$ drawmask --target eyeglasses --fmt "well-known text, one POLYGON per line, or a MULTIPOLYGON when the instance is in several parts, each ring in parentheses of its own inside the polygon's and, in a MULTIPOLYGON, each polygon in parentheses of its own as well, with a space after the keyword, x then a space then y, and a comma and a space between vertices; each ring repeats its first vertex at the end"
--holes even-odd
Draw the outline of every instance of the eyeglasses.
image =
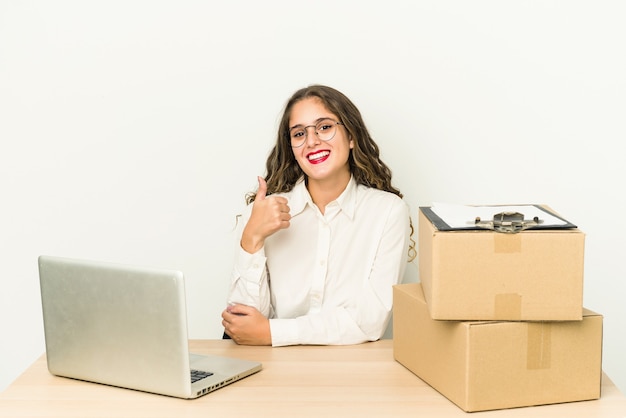
POLYGON ((313 127, 318 138, 323 141, 329 141, 333 139, 337 130, 337 125, 344 125, 340 122, 328 118, 318 121, 315 125, 301 126, 297 126, 290 129, 289 134, 292 148, 297 148, 302 146, 306 141, 308 133, 307 128, 313 127))

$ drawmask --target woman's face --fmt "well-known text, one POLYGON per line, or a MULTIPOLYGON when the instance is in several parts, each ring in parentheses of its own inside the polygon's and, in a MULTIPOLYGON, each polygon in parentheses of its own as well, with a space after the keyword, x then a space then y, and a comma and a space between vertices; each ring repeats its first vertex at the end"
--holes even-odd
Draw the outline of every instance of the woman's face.
POLYGON ((328 110, 318 98, 312 97, 301 100, 292 106, 289 122, 290 132, 300 131, 300 139, 305 137, 303 145, 292 149, 298 164, 310 181, 338 180, 347 183, 350 177, 348 158, 353 145, 353 140, 348 138, 348 134, 343 125, 337 125, 333 122, 339 122, 339 118, 328 110), (316 125, 322 128, 317 130, 321 133, 326 129, 335 130, 334 136, 327 141, 321 140, 315 132, 316 125), (328 121, 322 127, 319 123, 323 120, 328 121), (306 135, 302 135, 302 127, 306 131, 306 135))

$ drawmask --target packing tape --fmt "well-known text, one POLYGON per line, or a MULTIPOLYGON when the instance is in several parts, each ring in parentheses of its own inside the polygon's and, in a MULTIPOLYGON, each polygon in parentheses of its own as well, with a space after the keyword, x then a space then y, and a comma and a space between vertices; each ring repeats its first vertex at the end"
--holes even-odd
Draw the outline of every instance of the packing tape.
POLYGON ((521 320, 522 300, 522 295, 511 293, 504 293, 502 294, 496 294, 494 302, 494 308, 495 318, 511 320, 521 320))
POLYGON ((494 243, 494 253, 514 253, 521 252, 522 248, 522 233, 518 233, 512 234, 495 232, 493 233, 494 243))
POLYGON ((552 324, 545 322, 527 322, 528 329, 527 346, 527 369, 533 370, 540 369, 549 369, 551 366, 551 336, 552 324))

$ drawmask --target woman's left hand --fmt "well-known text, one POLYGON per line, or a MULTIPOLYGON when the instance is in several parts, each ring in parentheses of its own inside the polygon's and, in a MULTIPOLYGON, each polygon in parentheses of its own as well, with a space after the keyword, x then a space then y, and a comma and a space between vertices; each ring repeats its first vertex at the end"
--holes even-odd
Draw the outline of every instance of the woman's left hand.
POLYGON ((228 306, 222 313, 222 324, 226 334, 230 336, 232 340, 241 345, 271 345, 271 333, 268 319, 264 316, 255 308, 250 306, 239 304, 234 304, 228 306))

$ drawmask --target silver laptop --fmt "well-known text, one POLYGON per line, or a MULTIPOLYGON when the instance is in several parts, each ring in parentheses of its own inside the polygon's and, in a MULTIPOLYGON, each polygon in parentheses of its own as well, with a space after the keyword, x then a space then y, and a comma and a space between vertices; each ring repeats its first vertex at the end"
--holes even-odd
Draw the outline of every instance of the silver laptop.
POLYGON ((187 399, 199 397, 261 370, 261 363, 242 359, 218 356, 202 356, 189 353, 184 278, 182 272, 144 268, 117 264, 45 256, 38 258, 48 370, 55 375, 187 399))

